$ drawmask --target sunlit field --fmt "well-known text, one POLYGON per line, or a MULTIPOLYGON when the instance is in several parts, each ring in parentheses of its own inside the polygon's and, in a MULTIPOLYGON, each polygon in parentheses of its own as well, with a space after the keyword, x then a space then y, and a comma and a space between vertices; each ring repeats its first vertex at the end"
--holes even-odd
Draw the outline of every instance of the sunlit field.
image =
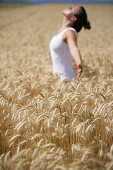
MULTIPOLYGON (((52 71, 52 64, 49 49, 49 43, 52 37, 57 31, 62 23, 62 17, 61 10, 68 5, 39 5, 19 6, 0 6, 0 170, 86 170, 113 170, 113 5, 109 6, 105 5, 102 6, 90 5, 85 6, 92 29, 90 30, 82 30, 78 36, 78 45, 82 55, 84 72, 79 80, 73 80, 68 83, 64 83, 58 80, 58 76, 53 76, 52 71)), ((76 73, 76 67, 73 61, 73 67, 76 73)))

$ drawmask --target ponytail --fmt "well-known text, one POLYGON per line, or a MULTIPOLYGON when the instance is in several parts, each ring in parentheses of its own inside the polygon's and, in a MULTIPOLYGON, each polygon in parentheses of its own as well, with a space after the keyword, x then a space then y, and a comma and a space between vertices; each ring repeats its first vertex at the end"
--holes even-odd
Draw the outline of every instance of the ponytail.
POLYGON ((83 26, 85 29, 90 29, 91 28, 90 23, 88 20, 83 26))
POLYGON ((79 11, 75 14, 75 17, 78 19, 73 23, 72 28, 73 26, 74 30, 75 28, 78 33, 82 28, 83 27, 86 29, 91 29, 90 23, 87 19, 87 14, 84 8, 84 7, 81 6, 79 11))

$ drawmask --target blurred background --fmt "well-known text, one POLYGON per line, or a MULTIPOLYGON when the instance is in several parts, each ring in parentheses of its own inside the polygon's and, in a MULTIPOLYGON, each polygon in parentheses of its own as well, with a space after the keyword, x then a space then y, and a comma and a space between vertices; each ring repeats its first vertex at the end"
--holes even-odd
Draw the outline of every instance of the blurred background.
POLYGON ((11 3, 18 4, 23 4, 21 3, 26 4, 36 4, 51 3, 70 3, 75 4, 73 3, 77 4, 81 4, 79 3, 86 4, 113 4, 113 0, 0 0, 0 3, 5 4, 13 4, 11 3))

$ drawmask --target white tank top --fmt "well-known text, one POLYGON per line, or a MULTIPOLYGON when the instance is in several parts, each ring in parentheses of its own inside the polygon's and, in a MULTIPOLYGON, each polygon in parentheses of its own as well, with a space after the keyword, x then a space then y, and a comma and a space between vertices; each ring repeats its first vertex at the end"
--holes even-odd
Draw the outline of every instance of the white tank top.
POLYGON ((77 37, 77 33, 75 29, 73 28, 68 28, 64 30, 60 33, 52 38, 49 45, 51 58, 52 58, 53 68, 53 73, 56 74, 56 73, 59 74, 61 80, 65 79, 69 79, 69 80, 73 78, 77 79, 76 78, 76 75, 73 70, 72 65, 72 57, 67 43, 63 41, 62 37, 63 37, 64 32, 66 32, 68 30, 73 30, 75 33, 76 39, 77 37))

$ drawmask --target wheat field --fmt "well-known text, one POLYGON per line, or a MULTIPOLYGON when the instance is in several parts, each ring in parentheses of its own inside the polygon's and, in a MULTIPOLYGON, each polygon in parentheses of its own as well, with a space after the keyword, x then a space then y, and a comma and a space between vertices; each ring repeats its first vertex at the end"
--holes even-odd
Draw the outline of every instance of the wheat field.
MULTIPOLYGON (((53 35, 56 34, 62 22, 61 10, 68 6, 66 5, 53 5, 48 4, 44 5, 16 5, 11 6, 5 5, 0 5, 0 170, 86 170, 113 170, 113 6, 105 5, 84 5, 88 14, 88 17, 92 27, 91 31, 82 30, 78 36, 78 45, 82 55, 84 72, 79 80, 73 80, 68 83, 64 83, 58 80, 57 76, 53 76, 52 71, 52 64, 49 49, 49 43, 53 35)), ((73 61, 73 67, 76 73, 76 68, 73 61)))

